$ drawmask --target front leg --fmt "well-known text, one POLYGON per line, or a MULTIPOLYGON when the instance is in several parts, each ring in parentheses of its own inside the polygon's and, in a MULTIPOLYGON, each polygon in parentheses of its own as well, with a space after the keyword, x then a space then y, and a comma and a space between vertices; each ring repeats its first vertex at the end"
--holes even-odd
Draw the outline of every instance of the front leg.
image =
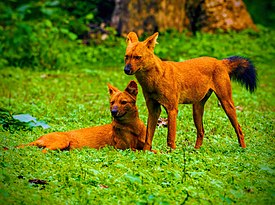
POLYGON ((176 147, 175 141, 176 137, 176 120, 178 112, 177 106, 176 108, 172 109, 166 109, 168 116, 168 129, 167 144, 170 148, 175 149, 176 147))
POLYGON ((147 150, 151 151, 152 146, 152 142, 156 126, 157 126, 158 119, 160 115, 161 111, 161 108, 159 103, 153 99, 148 98, 147 100, 146 98, 146 104, 148 109, 148 113, 149 113, 147 122, 146 139, 145 144, 143 150, 147 150))

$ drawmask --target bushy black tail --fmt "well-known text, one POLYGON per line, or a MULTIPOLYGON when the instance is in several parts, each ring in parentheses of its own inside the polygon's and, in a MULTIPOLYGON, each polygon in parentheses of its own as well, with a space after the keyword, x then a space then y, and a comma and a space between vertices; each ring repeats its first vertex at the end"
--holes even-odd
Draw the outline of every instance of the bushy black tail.
POLYGON ((250 91, 251 93, 254 92, 257 86, 257 73, 255 68, 252 62, 247 58, 242 57, 238 56, 233 56, 223 59, 228 66, 229 68, 229 72, 230 78, 239 82, 246 87, 246 89, 250 91))

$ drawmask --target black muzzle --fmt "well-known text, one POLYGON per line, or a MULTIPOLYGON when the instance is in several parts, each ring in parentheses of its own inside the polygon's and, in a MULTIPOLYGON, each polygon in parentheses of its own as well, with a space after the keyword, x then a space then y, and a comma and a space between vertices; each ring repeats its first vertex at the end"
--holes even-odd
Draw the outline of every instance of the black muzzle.
POLYGON ((125 74, 129 75, 133 74, 131 72, 131 64, 127 64, 126 66, 125 64, 124 70, 125 74))

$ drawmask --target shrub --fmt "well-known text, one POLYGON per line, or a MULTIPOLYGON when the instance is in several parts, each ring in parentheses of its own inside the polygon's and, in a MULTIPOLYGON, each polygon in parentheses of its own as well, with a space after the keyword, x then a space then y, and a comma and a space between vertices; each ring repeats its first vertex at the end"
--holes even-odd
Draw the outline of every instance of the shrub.
POLYGON ((99 14, 98 7, 101 4, 100 1, 87 2, 77 1, 67 1, 63 0, 57 1, 39 1, 29 0, 25 1, 13 0, 15 1, 0 2, 0 38, 1 42, 0 49, 0 66, 8 65, 15 66, 48 69, 63 69, 71 64, 76 59, 72 56, 74 48, 79 44, 78 37, 89 30, 88 24, 92 22, 100 22, 100 18, 94 18, 99 14))

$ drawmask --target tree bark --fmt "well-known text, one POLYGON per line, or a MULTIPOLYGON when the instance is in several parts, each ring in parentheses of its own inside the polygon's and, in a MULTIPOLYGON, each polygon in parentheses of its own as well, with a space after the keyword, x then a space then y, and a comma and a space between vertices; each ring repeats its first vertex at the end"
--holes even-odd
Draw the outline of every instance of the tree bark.
POLYGON ((111 25, 118 31, 118 34, 122 35, 134 30, 140 35, 144 33, 152 33, 156 31, 165 31, 169 29, 173 29, 180 32, 187 29, 191 30, 194 34, 197 31, 210 32, 212 33, 218 30, 225 30, 223 31, 234 30, 238 31, 249 28, 257 29, 246 9, 246 7, 242 0, 149 0, 145 1, 139 0, 115 0, 115 8, 112 17, 111 25))
POLYGON ((251 16, 247 11, 246 7, 242 0, 187 0, 186 5, 187 11, 187 15, 190 20, 190 24, 189 27, 192 32, 200 31, 213 33, 218 30, 228 31, 233 30, 240 31, 249 28, 256 30, 256 27, 252 20, 251 16))
POLYGON ((115 0, 116 4, 113 15, 111 25, 116 28, 119 34, 125 34, 131 31, 135 31, 140 35, 145 32, 148 33, 152 33, 156 31, 164 31, 168 29, 174 29, 179 31, 183 31, 187 27, 188 23, 188 19, 186 18, 185 5, 185 0, 149 0, 145 1, 139 0, 115 0))

